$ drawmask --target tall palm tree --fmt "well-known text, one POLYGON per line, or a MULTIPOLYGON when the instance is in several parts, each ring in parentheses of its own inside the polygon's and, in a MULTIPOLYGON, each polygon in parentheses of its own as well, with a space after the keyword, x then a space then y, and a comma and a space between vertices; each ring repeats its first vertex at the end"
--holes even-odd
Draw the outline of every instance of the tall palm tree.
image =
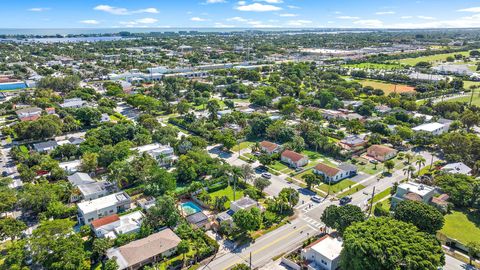
POLYGON ((404 175, 408 176, 407 177, 407 181, 409 181, 412 173, 415 171, 415 167, 414 167, 410 165, 411 166, 406 167, 403 169, 404 175))
POLYGON ((418 167, 418 172, 420 172, 421 167, 425 165, 426 161, 426 159, 422 156, 418 155, 420 156, 417 156, 417 159, 415 163, 418 167))
POLYGON ((406 158, 408 163, 410 163, 410 162, 413 157, 414 156, 410 153, 406 153, 405 155, 405 159, 406 158))

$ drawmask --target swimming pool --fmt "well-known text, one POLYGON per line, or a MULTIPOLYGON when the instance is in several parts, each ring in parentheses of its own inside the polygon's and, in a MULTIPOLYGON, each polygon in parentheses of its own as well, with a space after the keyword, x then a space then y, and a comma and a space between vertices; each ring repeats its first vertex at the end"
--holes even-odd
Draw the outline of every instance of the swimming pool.
POLYGON ((23 89, 27 87, 27 85, 23 82, 10 82, 6 83, 0 83, 0 90, 10 90, 23 89))
POLYGON ((188 216, 196 213, 201 212, 201 207, 197 205, 197 204, 191 201, 187 201, 187 202, 181 204, 182 209, 185 215, 188 216))

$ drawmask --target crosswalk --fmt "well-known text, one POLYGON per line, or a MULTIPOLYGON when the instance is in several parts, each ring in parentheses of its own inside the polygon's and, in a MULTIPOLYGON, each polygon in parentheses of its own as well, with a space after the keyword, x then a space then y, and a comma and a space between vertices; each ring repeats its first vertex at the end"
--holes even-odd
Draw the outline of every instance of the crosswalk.
POLYGON ((295 209, 299 210, 303 213, 306 213, 322 205, 320 204, 322 203, 311 202, 309 202, 304 204, 296 206, 295 209))
POLYGON ((307 216, 303 216, 302 219, 302 220, 306 221, 311 228, 318 231, 319 230, 323 227, 324 227, 324 224, 322 222, 315 220, 314 219, 307 216))

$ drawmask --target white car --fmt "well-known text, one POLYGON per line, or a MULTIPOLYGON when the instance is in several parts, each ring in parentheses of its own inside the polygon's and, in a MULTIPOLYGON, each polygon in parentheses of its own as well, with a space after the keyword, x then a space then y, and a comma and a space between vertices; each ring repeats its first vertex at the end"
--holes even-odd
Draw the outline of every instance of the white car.
POLYGON ((266 173, 262 173, 261 176, 267 179, 269 179, 273 176, 269 173, 265 172, 266 173))
POLYGON ((311 198, 312 201, 320 203, 323 199, 323 198, 317 195, 313 196, 311 198))

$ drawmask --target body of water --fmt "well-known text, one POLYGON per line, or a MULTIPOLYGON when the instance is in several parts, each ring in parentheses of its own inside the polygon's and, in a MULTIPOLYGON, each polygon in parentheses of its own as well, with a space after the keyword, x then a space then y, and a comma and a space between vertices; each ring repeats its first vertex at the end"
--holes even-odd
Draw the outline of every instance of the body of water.
POLYGON ((192 201, 188 201, 186 202, 181 204, 182 209, 186 216, 188 216, 196 213, 201 212, 201 207, 197 205, 197 204, 192 201))

